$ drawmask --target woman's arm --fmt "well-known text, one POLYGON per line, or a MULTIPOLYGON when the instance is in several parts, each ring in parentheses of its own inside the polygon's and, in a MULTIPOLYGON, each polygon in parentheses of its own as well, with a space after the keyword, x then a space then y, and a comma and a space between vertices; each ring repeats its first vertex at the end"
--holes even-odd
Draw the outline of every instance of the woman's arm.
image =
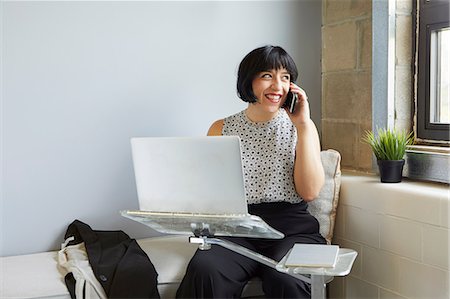
POLYGON ((314 123, 310 118, 310 113, 308 100, 306 93, 300 88, 294 84, 291 84, 291 91, 297 93, 299 102, 296 109, 293 114, 288 113, 293 123, 297 129, 297 134, 298 138, 296 148, 296 154, 294 168, 294 182, 297 193, 306 201, 311 201, 317 197, 324 183, 324 172, 320 155, 321 148, 317 129, 314 123))
POLYGON ((294 168, 294 182, 297 193, 306 201, 311 201, 317 197, 324 183, 324 172, 320 155, 320 143, 316 127, 312 120, 304 124, 297 126, 297 131, 298 139, 296 149, 296 154, 294 168))
POLYGON ((224 122, 224 121, 222 118, 221 120, 215 121, 211 126, 208 131, 207 135, 210 136, 221 136, 222 134, 222 130, 224 122))

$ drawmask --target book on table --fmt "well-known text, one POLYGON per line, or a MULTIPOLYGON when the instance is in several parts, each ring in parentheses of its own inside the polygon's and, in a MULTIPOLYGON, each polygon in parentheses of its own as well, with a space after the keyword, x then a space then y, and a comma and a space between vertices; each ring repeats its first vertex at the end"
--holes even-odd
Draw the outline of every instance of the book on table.
POLYGON ((337 261, 339 246, 337 245, 311 244, 304 244, 296 243, 291 250, 288 255, 285 264, 286 267, 325 267, 330 268, 335 266, 337 261))

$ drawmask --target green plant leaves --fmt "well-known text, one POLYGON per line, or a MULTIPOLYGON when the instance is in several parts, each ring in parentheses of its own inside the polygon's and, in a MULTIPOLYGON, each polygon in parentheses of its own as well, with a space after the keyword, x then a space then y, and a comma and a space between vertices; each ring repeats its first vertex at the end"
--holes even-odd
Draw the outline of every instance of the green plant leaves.
POLYGON ((413 136, 413 132, 407 133, 404 131, 398 132, 394 130, 386 129, 378 129, 376 136, 372 131, 366 131, 366 132, 362 140, 371 146, 373 152, 378 160, 400 160, 404 157, 406 150, 406 146, 413 144, 414 139, 413 136))

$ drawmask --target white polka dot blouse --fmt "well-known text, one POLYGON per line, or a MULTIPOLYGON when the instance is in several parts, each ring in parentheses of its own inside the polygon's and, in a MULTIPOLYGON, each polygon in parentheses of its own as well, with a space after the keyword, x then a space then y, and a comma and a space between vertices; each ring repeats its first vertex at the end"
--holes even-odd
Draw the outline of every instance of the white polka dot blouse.
POLYGON ((241 140, 241 148, 243 163, 244 179, 247 202, 250 204, 254 204, 266 202, 275 202, 284 201, 293 203, 297 203, 302 200, 295 190, 293 178, 293 174, 295 154, 295 148, 297 140, 297 132, 289 117, 284 109, 280 109, 276 117, 269 121, 265 122, 256 123, 250 120, 246 115, 245 110, 224 119, 224 123, 222 134, 227 135, 239 136, 241 140))

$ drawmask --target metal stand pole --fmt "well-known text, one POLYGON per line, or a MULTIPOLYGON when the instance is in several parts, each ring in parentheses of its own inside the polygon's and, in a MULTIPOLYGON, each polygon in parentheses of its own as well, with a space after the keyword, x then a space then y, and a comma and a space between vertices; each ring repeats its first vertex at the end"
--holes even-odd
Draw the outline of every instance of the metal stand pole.
POLYGON ((276 270, 287 274, 295 277, 296 278, 311 284, 312 292, 312 299, 324 299, 324 297, 313 297, 314 292, 316 292, 320 295, 325 293, 323 289, 321 293, 313 290, 320 288, 320 286, 324 287, 324 277, 320 275, 316 275, 318 280, 316 282, 309 278, 301 274, 297 274, 293 275, 289 273, 281 271, 277 268, 278 262, 274 260, 255 252, 244 247, 240 245, 224 240, 215 238, 211 238, 204 236, 197 237, 190 237, 189 239, 190 243, 199 244, 199 249, 202 250, 209 249, 212 244, 218 245, 233 251, 254 260, 272 268, 276 270))
POLYGON ((325 282, 324 277, 323 275, 311 275, 311 298, 319 299, 325 299, 325 294, 326 286, 325 282))

